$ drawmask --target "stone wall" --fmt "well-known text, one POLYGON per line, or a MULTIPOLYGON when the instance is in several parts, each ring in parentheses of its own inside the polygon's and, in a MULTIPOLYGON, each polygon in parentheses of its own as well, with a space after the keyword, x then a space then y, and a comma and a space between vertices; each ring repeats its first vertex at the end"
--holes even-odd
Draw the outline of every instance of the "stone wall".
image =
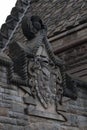
POLYGON ((87 128, 86 121, 87 123, 87 111, 86 113, 87 109, 86 107, 87 105, 87 100, 86 102, 87 97, 86 95, 87 91, 86 89, 80 88, 79 87, 78 97, 77 101, 64 101, 62 109, 66 112, 62 112, 65 116, 66 114, 67 120, 67 122, 63 123, 65 122, 60 122, 55 120, 51 120, 37 117, 30 117, 30 128, 32 128, 34 130, 86 130, 87 128))
MULTIPOLYGON (((72 101, 71 99, 67 98, 63 98, 63 102, 62 107, 60 104, 59 107, 59 116, 57 113, 56 116, 58 119, 60 114, 60 113, 66 117, 67 121, 61 121, 53 117, 53 119, 52 120, 52 115, 46 112, 42 113, 40 113, 40 111, 36 111, 36 113, 31 113, 31 114, 25 111, 27 109, 29 112, 31 108, 30 101, 32 105, 33 104, 34 104, 33 100, 29 97, 27 101, 25 103, 24 98, 25 97, 29 95, 23 90, 22 89, 23 87, 26 88, 26 86, 16 85, 10 84, 8 78, 7 67, 1 64, 1 61, 0 63, 0 101, 1 99, 0 106, 0 129, 3 130, 86 130, 87 128, 87 123, 86 125, 87 119, 87 86, 85 85, 78 86, 78 97, 76 101, 72 101)), ((39 103, 39 110, 41 110, 43 109, 39 103)), ((73 69, 75 69, 74 66, 73 69)), ((62 56, 62 53, 61 54, 62 56)))
POLYGON ((23 92, 22 92, 23 91, 19 89, 18 86, 12 85, 7 83, 7 72, 5 67, 1 66, 0 67, 0 130, 24 130, 24 127, 28 125, 28 119, 27 115, 24 114, 25 103, 24 105, 23 100, 21 96, 22 94, 23 93, 24 96, 25 93, 23 92))
POLYGON ((86 130, 87 128, 87 123, 86 125, 87 119, 87 89, 83 87, 79 87, 78 90, 78 97, 77 101, 68 100, 64 99, 63 104, 63 105, 61 108, 62 112, 67 119, 67 122, 62 122, 55 120, 45 118, 36 116, 30 116, 26 115, 25 110, 28 106, 28 104, 25 104, 23 100, 23 98, 26 94, 24 91, 19 88, 19 86, 12 85, 7 82, 7 72, 5 67, 1 66, 0 67, 0 130, 86 130))
MULTIPOLYGON (((69 100, 71 99, 65 98, 63 100, 63 105, 59 107, 61 113, 67 118, 67 122, 61 122, 57 120, 51 119, 45 117, 41 117, 34 115, 29 115, 25 113, 26 108, 30 108, 28 102, 25 103, 23 99, 27 95, 28 95, 25 91, 21 89, 23 87, 19 85, 17 85, 9 84, 8 79, 8 75, 6 67, 4 66, 0 63, 0 130, 87 130, 87 86, 85 85, 78 86, 78 99, 75 101, 69 100)), ((58 35, 59 38, 56 40, 49 39, 51 42, 55 52, 57 47, 57 51, 59 47, 63 48, 66 40, 66 47, 68 42, 71 46, 71 42, 72 40, 75 45, 79 39, 79 38, 83 38, 83 42, 85 38, 83 37, 86 37, 86 32, 87 30, 79 31, 82 28, 79 28, 78 33, 73 33, 73 32, 74 31, 70 32, 73 27, 75 32, 76 26, 82 26, 86 21, 85 16, 86 18, 86 13, 87 7, 86 9, 87 4, 86 0, 84 2, 81 0, 66 0, 68 1, 62 0, 52 0, 54 1, 44 0, 45 1, 40 0, 40 1, 34 4, 32 4, 32 8, 28 10, 27 14, 38 14, 42 17, 43 21, 47 24, 48 28, 48 36, 53 38, 55 38, 51 36, 58 34, 63 34, 60 36, 58 35), (71 33, 67 36, 65 36, 69 33, 71 33), (75 42, 75 38, 77 38, 76 40, 75 42), (62 33, 65 32, 65 34, 62 33), (31 12, 29 11, 32 10, 31 12)), ((74 46, 69 48, 66 51, 64 50, 61 52, 56 54, 66 61, 67 65, 72 65, 72 61, 70 64, 69 59, 65 59, 68 58, 66 57, 77 53, 75 53, 71 53, 75 51, 77 48, 77 52, 80 47, 84 49, 82 41, 80 45, 79 43, 76 48, 74 46)), ((21 29, 21 24, 15 31, 12 40, 18 41, 23 44, 27 42, 26 38, 23 35, 21 29)), ((77 63, 77 68, 75 68, 74 69, 74 64, 71 68, 71 66, 66 70, 71 74, 77 70, 78 67, 78 69, 83 70, 84 68, 84 62, 79 68, 77 63)), ((69 58, 73 60, 73 63, 76 62, 75 59, 76 55, 75 54, 73 59, 69 57, 69 58)), ((87 71, 87 64, 85 64, 85 67, 87 71)), ((86 61, 86 57, 82 58, 82 62, 85 58, 86 61)), ((81 53, 80 57, 83 56, 81 53)), ((77 74, 75 73, 74 77, 77 74)), ((84 44, 86 45, 86 41, 84 44)), ((23 86, 24 87, 26 88, 26 86, 23 86)), ((78 63, 78 59, 77 62, 78 63)))

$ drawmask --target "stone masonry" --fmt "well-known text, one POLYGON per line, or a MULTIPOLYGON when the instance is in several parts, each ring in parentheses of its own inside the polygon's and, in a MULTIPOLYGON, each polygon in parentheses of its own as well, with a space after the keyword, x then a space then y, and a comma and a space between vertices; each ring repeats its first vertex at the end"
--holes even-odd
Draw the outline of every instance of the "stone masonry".
MULTIPOLYGON (((68 98, 65 97, 63 100, 63 105, 58 107, 64 116, 66 116, 67 120, 66 122, 61 122, 57 120, 31 115, 26 114, 26 113, 25 109, 29 107, 29 103, 24 101, 24 97, 28 96, 28 93, 23 89, 27 87, 26 86, 10 84, 8 78, 7 64, 1 62, 5 59, 5 55, 4 57, 0 53, 0 130, 87 130, 87 59, 86 52, 87 44, 86 46, 87 40, 87 35, 86 37, 87 31, 87 1, 85 0, 40 0, 35 3, 30 4, 29 0, 23 1, 25 0, 18 0, 15 7, 12 10, 11 14, 7 17, 6 22, 1 28, 0 33, 0 47, 2 48, 6 46, 8 46, 9 43, 13 41, 17 41, 23 44, 24 44, 28 41, 27 40, 24 36, 21 29, 21 20, 25 14, 29 15, 34 14, 39 15, 43 20, 46 25, 47 23, 48 29, 48 34, 49 40, 51 43, 55 54, 62 58, 66 62, 67 66, 65 71, 71 75, 73 77, 77 79, 81 82, 81 85, 78 84, 78 97, 76 101, 73 101, 68 98)), ((5 52, 8 50, 4 50, 5 52)))

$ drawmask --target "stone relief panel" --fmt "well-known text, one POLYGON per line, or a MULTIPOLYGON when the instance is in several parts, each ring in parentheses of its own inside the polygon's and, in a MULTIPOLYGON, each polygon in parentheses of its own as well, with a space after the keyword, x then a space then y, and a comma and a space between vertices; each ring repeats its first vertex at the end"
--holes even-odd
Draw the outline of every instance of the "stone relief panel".
POLYGON ((77 91, 76 87, 77 85, 75 81, 68 75, 64 73, 65 65, 64 61, 55 56, 53 52, 50 44, 47 38, 47 28, 43 23, 41 19, 37 16, 32 16, 29 18, 25 16, 22 21, 22 28, 24 36, 27 38, 28 42, 24 45, 20 43, 15 41, 9 44, 8 48, 8 52, 7 54, 10 58, 12 62, 10 63, 10 67, 8 67, 8 79, 9 83, 13 83, 18 85, 18 86, 29 94, 28 96, 23 97, 24 99, 24 103, 28 104, 28 106, 25 110, 26 113, 32 116, 36 116, 41 117, 48 118, 61 121, 67 121, 66 117, 59 110, 59 106, 62 106, 62 100, 64 96, 76 100, 77 96, 77 91))

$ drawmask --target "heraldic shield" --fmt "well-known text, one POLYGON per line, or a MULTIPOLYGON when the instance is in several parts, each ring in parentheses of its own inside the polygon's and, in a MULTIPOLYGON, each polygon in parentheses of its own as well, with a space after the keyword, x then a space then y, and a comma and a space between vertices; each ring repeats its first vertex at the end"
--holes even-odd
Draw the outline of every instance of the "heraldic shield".
POLYGON ((24 90, 27 94, 28 95, 23 97, 24 101, 24 103, 28 105, 25 111, 31 116, 34 116, 46 118, 63 121, 67 120, 65 116, 61 112, 65 111, 62 106, 63 97, 65 96, 72 99, 77 99, 76 83, 71 81, 73 81, 70 76, 66 74, 64 70, 65 64, 61 59, 54 55, 53 50, 49 41, 47 37, 47 28, 42 21, 39 16, 30 16, 32 17, 25 16, 22 21, 21 27, 22 31, 22 34, 25 39, 26 43, 22 43, 15 41, 10 43, 6 49, 4 51, 9 58, 10 60, 8 68, 8 78, 9 83, 13 83, 20 87, 20 88, 24 90))

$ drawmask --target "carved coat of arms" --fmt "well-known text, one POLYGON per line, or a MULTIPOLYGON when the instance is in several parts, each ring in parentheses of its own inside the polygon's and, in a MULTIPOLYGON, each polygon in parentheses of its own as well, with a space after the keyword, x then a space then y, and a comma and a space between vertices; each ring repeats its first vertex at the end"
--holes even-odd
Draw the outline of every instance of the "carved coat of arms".
MULTIPOLYGON (((64 62, 54 55, 53 51, 49 42, 47 38, 47 28, 43 23, 41 19, 37 16, 33 16, 29 18, 26 16, 25 16, 22 21, 22 28, 23 34, 27 39, 27 40, 26 44, 22 44, 18 42, 14 42, 9 44, 8 47, 8 54, 7 54, 11 59, 12 62, 10 64, 8 68, 9 82, 12 83, 18 84, 21 88, 31 95, 35 100, 38 100, 45 110, 54 106, 55 110, 54 111, 58 112, 58 107, 59 103, 61 106, 62 102, 62 97, 65 96, 70 97, 68 98, 76 99, 77 97, 76 85, 68 75, 64 73, 63 68, 64 70, 64 62), (26 86, 24 87, 21 86, 21 85, 26 86)), ((45 115, 46 117, 48 116, 46 115, 45 115)), ((52 117, 53 119, 53 114, 52 117)))
POLYGON ((46 26, 43 24, 41 19, 37 16, 32 16, 31 19, 25 21, 25 19, 23 20, 22 25, 23 32, 25 36, 26 36, 29 41, 26 45, 32 54, 32 58, 29 58, 28 65, 28 69, 29 85, 31 86, 31 90, 34 96, 37 96, 39 99, 44 108, 48 108, 49 105, 53 103, 57 104, 56 103, 58 102, 61 103, 62 99, 63 90, 62 85, 62 76, 60 70, 60 66, 63 66, 63 62, 54 55, 51 48, 50 44, 48 41, 46 34, 47 30, 46 31, 46 26), (27 36, 26 27, 29 32, 27 36))

